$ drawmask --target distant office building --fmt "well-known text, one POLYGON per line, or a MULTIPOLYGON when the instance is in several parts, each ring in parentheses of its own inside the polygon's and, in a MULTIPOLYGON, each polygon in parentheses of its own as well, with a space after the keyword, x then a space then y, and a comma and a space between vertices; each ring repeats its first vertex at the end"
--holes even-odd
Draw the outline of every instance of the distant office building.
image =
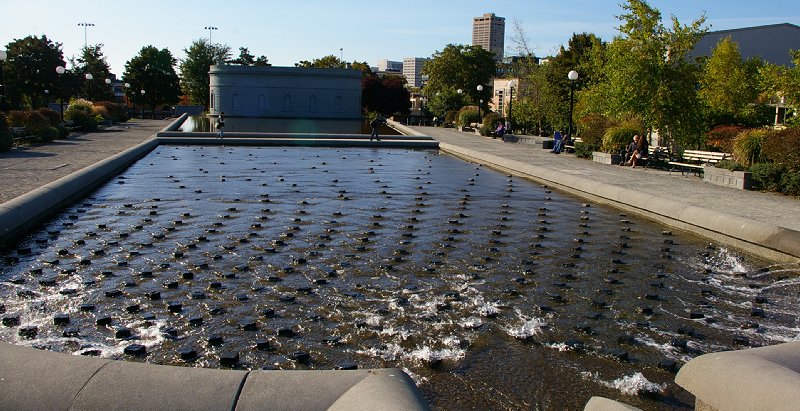
POLYGON ((408 57, 404 59, 402 72, 407 81, 408 87, 421 87, 423 79, 422 72, 422 68, 425 62, 429 60, 428 58, 422 58, 408 57))
POLYGON ((495 53, 495 60, 501 60, 504 55, 504 45, 505 19, 502 17, 498 17, 491 13, 487 13, 482 16, 473 18, 472 46, 480 46, 487 50, 495 53))
POLYGON ((722 38, 729 37, 738 44, 741 55, 743 59, 758 57, 767 62, 787 66, 792 66, 789 50, 800 50, 800 27, 793 24, 783 23, 777 24, 709 32, 699 40, 694 49, 690 54, 691 57, 711 56, 713 50, 722 38))
POLYGON ((389 73, 391 72, 402 73, 404 63, 397 61, 391 61, 387 59, 382 59, 378 61, 377 72, 385 72, 389 73))

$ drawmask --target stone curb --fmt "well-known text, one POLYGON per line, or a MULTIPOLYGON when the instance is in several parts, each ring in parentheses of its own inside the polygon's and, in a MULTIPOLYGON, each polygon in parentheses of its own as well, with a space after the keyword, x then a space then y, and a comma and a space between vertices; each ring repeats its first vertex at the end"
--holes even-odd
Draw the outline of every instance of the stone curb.
POLYGON ((403 140, 381 139, 381 141, 370 141, 361 137, 351 139, 339 134, 338 139, 332 138, 303 138, 299 137, 287 138, 267 138, 253 137, 245 138, 229 137, 227 132, 224 139, 219 139, 212 136, 194 137, 157 137, 159 144, 208 145, 243 146, 282 146, 286 147, 297 146, 320 147, 361 147, 384 148, 427 149, 435 149, 439 148, 439 142, 432 140, 403 140))
POLYGON ((742 350, 707 354, 695 358, 684 365, 676 375, 675 382, 696 396, 696 409, 735 410, 780 410, 797 409, 800 399, 800 342, 791 342, 773 346, 742 350))
POLYGON ((44 221, 67 205, 81 198, 104 183, 155 148, 159 143, 153 138, 119 153, 4 203, 0 204, 0 247, 10 244, 31 227, 44 221))
POLYGON ((27 410, 138 409, 213 410, 245 410, 278 409, 309 410, 329 409, 336 410, 428 410, 425 402, 411 379, 400 369, 355 370, 351 371, 246 371, 179 367, 81 357, 0 343, 0 373, 3 377, 0 386, 0 403, 4 409, 27 410))
POLYGON ((471 161, 484 164, 556 186, 571 193, 626 209, 681 229, 728 243, 745 250, 772 259, 791 262, 800 261, 800 232, 786 228, 743 218, 683 203, 679 201, 659 197, 573 175, 565 174, 549 168, 541 167, 446 143, 440 143, 440 150, 471 161))

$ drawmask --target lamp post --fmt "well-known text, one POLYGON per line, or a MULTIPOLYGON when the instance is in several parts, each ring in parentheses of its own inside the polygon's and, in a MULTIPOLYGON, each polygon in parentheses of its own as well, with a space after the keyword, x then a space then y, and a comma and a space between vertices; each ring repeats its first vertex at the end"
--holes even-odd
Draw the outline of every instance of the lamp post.
POLYGON ((482 115, 481 106, 483 102, 482 98, 483 85, 478 84, 476 88, 478 92, 479 98, 479 106, 478 104, 480 122, 482 123, 482 115))
POLYGON ((65 72, 65 68, 62 66, 57 66, 56 69, 55 69, 58 75, 59 81, 59 86, 60 108, 61 120, 63 124, 64 117, 63 112, 64 114, 63 99, 63 87, 62 76, 65 72))
POLYGON ((92 99, 91 93, 92 89, 92 84, 93 76, 90 72, 85 74, 85 78, 87 81, 87 95, 88 99, 92 99))
POLYGON ((45 107, 49 107, 49 89, 44 89, 45 97, 45 107))
POLYGON ((85 22, 81 22, 83 23, 78 23, 78 26, 80 26, 84 27, 84 34, 85 44, 85 48, 88 48, 87 35, 87 28, 90 27, 94 27, 95 25, 96 24, 85 22))
POLYGON ((511 133, 513 129, 512 113, 513 95, 514 89, 517 85, 517 81, 513 79, 508 83, 510 92, 509 94, 508 117, 508 121, 507 133, 511 133))
POLYGON ((573 99, 574 93, 574 84, 579 76, 576 70, 571 70, 568 74, 568 78, 570 81, 570 104, 568 128, 567 137, 571 138, 572 134, 573 114, 573 107, 574 103, 573 99))
POLYGON ((206 26, 205 29, 208 30, 209 30, 209 43, 211 43, 211 36, 212 30, 218 30, 218 28, 213 26, 206 26))
POLYGON ((0 111, 5 110, 5 92, 4 71, 4 63, 8 56, 6 50, 0 50, 0 111))
POLYGON ((145 90, 143 89, 139 91, 142 97, 142 113, 141 118, 144 119, 145 102, 144 100, 145 90))

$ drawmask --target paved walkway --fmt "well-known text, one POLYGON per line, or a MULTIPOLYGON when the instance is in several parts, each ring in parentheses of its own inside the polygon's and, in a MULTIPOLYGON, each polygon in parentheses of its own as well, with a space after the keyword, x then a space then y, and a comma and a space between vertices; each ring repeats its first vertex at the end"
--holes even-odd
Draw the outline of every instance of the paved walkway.
POLYGON ((440 142, 532 165, 597 182, 635 190, 639 192, 705 209, 796 231, 800 231, 800 200, 778 194, 732 189, 707 183, 694 175, 683 175, 679 172, 670 173, 664 170, 644 169, 602 164, 578 158, 570 154, 553 154, 549 151, 530 144, 508 143, 499 140, 446 128, 414 126, 414 130, 434 138, 440 142))
POLYGON ((169 124, 173 120, 132 119, 123 124, 112 126, 101 132, 89 133, 74 133, 63 140, 57 140, 50 143, 19 148, 0 154, 0 204, 10 200, 90 165, 123 151, 146 140, 169 124))

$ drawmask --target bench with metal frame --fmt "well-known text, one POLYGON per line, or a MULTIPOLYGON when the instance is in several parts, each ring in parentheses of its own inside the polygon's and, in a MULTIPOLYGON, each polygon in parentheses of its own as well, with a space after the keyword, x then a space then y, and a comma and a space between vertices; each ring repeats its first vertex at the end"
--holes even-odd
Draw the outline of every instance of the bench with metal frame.
POLYGON ((713 152, 697 150, 684 150, 681 161, 669 161, 667 164, 671 166, 669 172, 673 171, 677 167, 681 170, 682 176, 685 171, 691 171, 697 173, 698 176, 705 166, 717 164, 720 161, 730 159, 731 157, 730 153, 718 152, 713 152))

